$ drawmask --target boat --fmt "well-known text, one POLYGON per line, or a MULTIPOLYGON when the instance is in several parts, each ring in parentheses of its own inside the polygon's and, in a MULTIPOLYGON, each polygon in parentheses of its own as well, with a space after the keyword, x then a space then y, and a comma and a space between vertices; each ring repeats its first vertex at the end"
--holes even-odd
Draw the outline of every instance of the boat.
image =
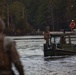
POLYGON ((71 55, 76 55, 76 44, 73 44, 72 41, 74 41, 75 43, 76 40, 75 40, 71 40, 74 38, 75 39, 76 37, 75 38, 76 34, 76 33, 72 32, 68 33, 69 32, 65 33, 62 32, 62 33, 57 32, 59 33, 56 32, 54 33, 50 33, 51 38, 50 36, 49 40, 49 44, 48 45, 44 44, 44 51, 43 49, 44 53, 44 57, 51 56, 58 56, 71 55), (66 43, 62 44, 61 41, 61 37, 64 37, 66 43))

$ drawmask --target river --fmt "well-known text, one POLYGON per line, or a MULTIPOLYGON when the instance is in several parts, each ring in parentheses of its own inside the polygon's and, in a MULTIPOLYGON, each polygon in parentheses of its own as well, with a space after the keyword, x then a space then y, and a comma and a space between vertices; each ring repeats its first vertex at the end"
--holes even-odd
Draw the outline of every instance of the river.
MULTIPOLYGON (((43 50, 43 45, 45 42, 45 40, 43 39, 36 39, 38 38, 34 39, 25 39, 21 40, 23 39, 19 40, 21 39, 15 40, 17 45, 17 49, 20 55, 22 63, 24 67, 25 75, 76 75, 76 56, 71 56, 67 57, 69 56, 63 57, 54 57, 50 59, 46 60, 45 61, 43 50)), ((16 73, 17 75, 17 71, 15 71, 16 73)), ((16 69, 14 68, 13 68, 14 70, 16 69)), ((33 37, 35 38, 35 36, 33 37)))

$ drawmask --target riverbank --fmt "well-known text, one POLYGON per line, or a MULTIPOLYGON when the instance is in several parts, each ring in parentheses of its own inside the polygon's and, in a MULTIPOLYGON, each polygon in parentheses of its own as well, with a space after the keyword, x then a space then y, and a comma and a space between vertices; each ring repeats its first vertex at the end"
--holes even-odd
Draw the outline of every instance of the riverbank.
MULTIPOLYGON (((11 33, 10 34, 8 33, 9 34, 4 33, 8 36, 25 36, 38 35, 43 35, 44 33, 44 31, 38 33, 37 32, 31 33, 11 33)), ((50 34, 76 34, 76 32, 74 31, 66 31, 65 33, 61 31, 50 31, 50 34)))

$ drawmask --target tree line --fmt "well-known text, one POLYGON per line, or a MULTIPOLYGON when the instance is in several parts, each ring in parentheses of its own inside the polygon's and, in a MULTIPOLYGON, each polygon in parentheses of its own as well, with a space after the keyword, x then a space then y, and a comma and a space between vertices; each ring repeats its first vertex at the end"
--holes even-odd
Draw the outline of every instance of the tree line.
POLYGON ((43 31, 44 30, 46 26, 50 26, 50 30, 53 31, 57 30, 59 31, 60 29, 64 29, 68 30, 69 29, 69 25, 72 19, 76 21, 76 13, 75 15, 76 9, 75 11, 76 7, 76 0, 0 0, 0 18, 1 16, 4 20, 6 24, 7 29, 5 30, 8 32, 18 32, 22 31, 22 33, 29 33, 33 31, 37 31, 39 29, 41 31, 43 31))

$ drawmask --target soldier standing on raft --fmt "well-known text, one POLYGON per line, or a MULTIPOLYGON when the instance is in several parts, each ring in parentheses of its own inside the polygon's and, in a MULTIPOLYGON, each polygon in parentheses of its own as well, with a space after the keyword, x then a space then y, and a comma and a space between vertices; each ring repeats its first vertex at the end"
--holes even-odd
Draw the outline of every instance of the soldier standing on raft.
POLYGON ((20 57, 16 49, 16 45, 15 41, 11 40, 10 39, 5 37, 4 33, 3 33, 5 28, 5 24, 3 20, 0 18, 0 75, 17 75, 13 72, 12 68, 12 64, 15 66, 19 73, 19 75, 24 75, 23 67, 21 61, 20 62, 20 57))
POLYGON ((47 26, 44 32, 44 38, 46 41, 46 45, 48 46, 49 45, 49 41, 50 35, 49 26, 47 26))

